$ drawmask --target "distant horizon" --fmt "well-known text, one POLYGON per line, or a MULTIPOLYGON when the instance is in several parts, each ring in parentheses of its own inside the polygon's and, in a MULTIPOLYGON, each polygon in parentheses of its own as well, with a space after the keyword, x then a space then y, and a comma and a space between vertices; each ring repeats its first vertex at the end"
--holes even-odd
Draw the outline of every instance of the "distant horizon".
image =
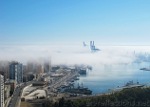
MULTIPOLYGON (((1 44, 0 47, 7 46, 11 46, 9 47, 14 46, 81 46, 82 48, 83 44, 82 42, 80 43, 72 43, 74 44, 70 43, 63 43, 57 44, 59 43, 55 43, 47 44, 49 43, 45 44, 37 44, 39 43, 35 44, 31 44, 29 43, 23 44, 18 44, 20 43, 15 44, 11 43, 13 44, 1 44)), ((150 44, 146 45, 147 44, 104 44, 96 43, 96 46, 150 46, 150 44)), ((88 42, 87 44, 89 45, 88 42)))

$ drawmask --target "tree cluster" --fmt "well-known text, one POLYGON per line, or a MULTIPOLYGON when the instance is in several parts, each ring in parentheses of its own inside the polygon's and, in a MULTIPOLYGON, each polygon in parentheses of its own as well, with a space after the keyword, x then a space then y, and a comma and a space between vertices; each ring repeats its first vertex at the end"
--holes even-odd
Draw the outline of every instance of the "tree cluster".
POLYGON ((96 97, 89 98, 91 97, 84 98, 73 100, 66 100, 63 98, 59 100, 60 101, 55 103, 54 102, 53 107, 150 107, 150 88, 132 88, 130 89, 125 89, 119 92, 116 92, 109 95, 104 95, 96 97))

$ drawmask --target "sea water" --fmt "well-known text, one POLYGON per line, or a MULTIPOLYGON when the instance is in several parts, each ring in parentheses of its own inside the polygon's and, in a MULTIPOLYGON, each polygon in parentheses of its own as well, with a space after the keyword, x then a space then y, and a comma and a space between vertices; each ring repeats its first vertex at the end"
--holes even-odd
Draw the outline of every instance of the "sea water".
POLYGON ((96 66, 93 66, 93 68, 90 72, 90 70, 87 70, 87 74, 83 76, 81 74, 80 78, 81 79, 75 82, 76 86, 77 84, 81 85, 81 83, 84 87, 88 87, 91 91, 92 89, 93 94, 104 93, 108 92, 118 87, 120 87, 124 86, 127 82, 132 81, 135 83, 139 82, 140 84, 144 84, 149 85, 150 81, 150 71, 144 71, 140 70, 140 68, 147 67, 149 67, 150 63, 150 62, 132 62, 134 63, 118 64, 109 64, 111 65, 104 64, 100 64, 96 66))

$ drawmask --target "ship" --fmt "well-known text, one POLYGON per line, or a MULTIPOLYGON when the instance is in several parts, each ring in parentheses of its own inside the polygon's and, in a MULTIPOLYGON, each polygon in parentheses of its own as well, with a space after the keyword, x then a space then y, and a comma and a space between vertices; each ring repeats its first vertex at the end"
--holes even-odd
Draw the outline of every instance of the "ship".
POLYGON ((146 71, 150 71, 150 68, 141 68, 140 70, 146 71))
POLYGON ((134 80, 127 82, 125 85, 120 87, 119 86, 113 91, 119 91, 125 89, 133 88, 144 87, 146 85, 142 84, 138 83, 140 82, 135 83, 132 81, 134 80))
POLYGON ((125 84, 126 85, 122 87, 123 89, 128 88, 133 88, 140 87, 144 87, 146 85, 142 84, 139 84, 139 82, 135 83, 132 81, 134 80, 128 82, 125 84))

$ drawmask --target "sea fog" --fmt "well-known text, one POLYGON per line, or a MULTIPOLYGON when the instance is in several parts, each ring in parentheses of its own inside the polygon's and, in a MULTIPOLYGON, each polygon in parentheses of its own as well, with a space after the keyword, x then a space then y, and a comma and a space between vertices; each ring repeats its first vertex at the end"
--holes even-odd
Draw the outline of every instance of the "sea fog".
POLYGON ((96 46, 101 50, 96 52, 91 52, 89 46, 75 45, 68 45, 70 46, 64 45, 54 45, 46 46, 44 45, 40 46, 34 45, 30 46, 28 45, 26 46, 0 46, 0 60, 2 61, 4 60, 9 61, 13 60, 18 61, 25 64, 29 61, 37 61, 41 62, 43 59, 48 60, 50 60, 52 65, 63 64, 67 65, 82 64, 89 65, 93 67, 92 71, 88 71, 86 76, 81 76, 79 80, 75 82, 76 86, 78 84, 84 84, 85 87, 87 87, 93 91, 93 94, 106 92, 119 86, 122 86, 126 84, 126 82, 133 80, 135 82, 139 82, 145 84, 149 84, 150 82, 150 72, 142 71, 139 69, 145 67, 150 67, 150 46, 96 46))
POLYGON ((49 45, 51 46, 45 45, 40 46, 36 45, 27 45, 23 46, 19 45, 20 46, 0 46, 0 60, 16 60, 25 63, 29 60, 39 60, 43 58, 47 59, 50 58, 53 65, 54 64, 87 64, 91 65, 104 64, 114 64, 127 63, 131 63, 138 59, 142 57, 149 57, 150 50, 150 46, 97 46, 100 50, 101 51, 95 52, 91 52, 89 46, 84 47, 81 45, 72 45, 74 46, 68 45, 70 46, 64 45, 57 46, 59 45, 49 45))

